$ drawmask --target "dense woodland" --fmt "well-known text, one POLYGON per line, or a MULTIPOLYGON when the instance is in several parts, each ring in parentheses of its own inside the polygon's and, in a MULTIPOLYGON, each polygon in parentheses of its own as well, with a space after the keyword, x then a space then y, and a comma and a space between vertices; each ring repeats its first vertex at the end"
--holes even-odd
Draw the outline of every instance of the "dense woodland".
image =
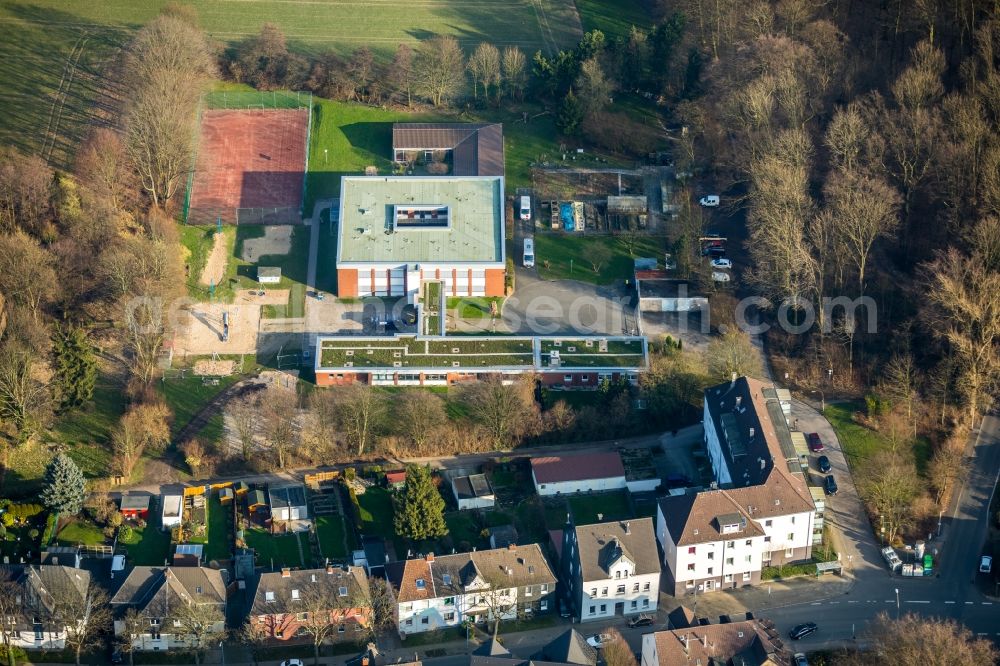
MULTIPOLYGON (((269 456, 252 456, 249 434, 241 451, 218 451, 211 442, 170 442, 170 412, 156 387, 157 360, 169 331, 169 308, 182 294, 184 263, 174 216, 191 159, 194 112, 201 91, 220 77, 262 89, 291 88, 361 104, 463 111, 501 107, 554 115, 559 131, 588 145, 643 159, 651 144, 667 143, 677 172, 691 172, 691 188, 710 183, 725 195, 726 213, 743 230, 751 263, 741 294, 767 297, 764 320, 817 321, 801 334, 772 329, 766 339, 771 368, 797 389, 865 401, 858 418, 894 443, 858 475, 873 511, 892 516, 898 534, 933 514, 960 473, 965 436, 993 404, 1000 369, 1000 18, 993 7, 973 0, 904 2, 679 0, 650 6, 650 21, 618 37, 588 31, 576 47, 550 56, 484 44, 464 52, 453 37, 436 37, 400 47, 384 62, 363 46, 350 56, 297 54, 274 25, 243 42, 225 45, 207 39, 190 9, 173 5, 135 35, 107 77, 116 106, 103 112, 69 172, 55 171, 42 158, 6 149, 0 165, 0 328, 0 408, 4 460, 30 441, 52 442, 51 419, 87 405, 98 374, 114 377, 127 391, 128 407, 109 440, 118 475, 131 476, 138 461, 179 445, 192 472, 203 475, 221 461, 279 467, 357 457, 507 448, 523 444, 617 437, 696 422, 702 387, 736 372, 759 373, 761 364, 746 335, 730 326, 735 298, 714 298, 716 339, 706 361, 669 340, 654 342, 653 367, 637 388, 607 385, 590 405, 572 406, 525 383, 508 388, 488 382, 448 395, 408 393, 399 398, 361 387, 302 392, 280 408, 233 404, 236 421, 266 434, 269 456), (863 310, 855 322, 842 307, 824 313, 824 298, 872 298, 878 332, 868 332, 863 310), (912 450, 917 439, 931 443, 919 474, 912 450), (305 422, 301 438, 288 420, 297 408, 305 422), (627 111, 629 105, 653 110, 642 117, 627 111), (645 397, 648 411, 635 412, 636 397, 645 397)), ((689 208, 668 231, 682 272, 697 270, 704 222, 689 208)))

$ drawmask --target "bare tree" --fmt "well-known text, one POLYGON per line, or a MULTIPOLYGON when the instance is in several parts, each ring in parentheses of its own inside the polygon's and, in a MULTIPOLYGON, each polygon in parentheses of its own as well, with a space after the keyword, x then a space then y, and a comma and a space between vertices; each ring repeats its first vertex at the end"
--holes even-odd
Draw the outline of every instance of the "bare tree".
POLYGON ((125 51, 124 80, 128 100, 124 116, 126 152, 143 188, 155 206, 162 206, 175 194, 190 167, 193 144, 194 110, 203 87, 215 75, 215 60, 205 35, 193 25, 176 17, 161 15, 141 29, 125 51))
POLYGON ((459 94, 464 82, 465 59, 457 40, 450 36, 438 36, 421 42, 416 51, 413 65, 414 81, 414 88, 417 93, 429 99, 435 107, 446 104, 459 94))
POLYGON ((950 619, 937 619, 909 613, 895 620, 883 611, 871 624, 865 633, 871 649, 844 657, 843 662, 849 666, 889 666, 895 664, 934 664, 938 666, 961 666, 967 664, 984 664, 995 663, 1000 657, 998 650, 987 638, 978 638, 966 627, 950 619))
POLYGON ((501 58, 499 50, 492 44, 483 42, 479 45, 469 58, 467 66, 469 71, 473 78, 474 90, 474 95, 478 100, 478 83, 482 82, 485 96, 488 100, 490 87, 496 84, 498 93, 501 73, 501 58))
POLYGON ((583 107, 585 116, 589 117, 604 109, 611 101, 610 97, 614 87, 612 82, 605 73, 600 63, 596 57, 591 57, 580 64, 580 72, 575 83, 575 89, 583 107))
POLYGON ((43 157, 36 155, 25 155, 12 148, 1 148, 0 153, 0 229, 8 232, 21 229, 40 237, 51 218, 50 202, 54 173, 43 157))
POLYGON ((935 499, 939 506, 943 506, 945 500, 958 480, 962 478, 967 470, 968 466, 964 456, 962 444, 949 440, 942 443, 935 452, 928 464, 927 475, 935 491, 935 499))
POLYGON ((43 379, 46 375, 38 371, 41 359, 37 358, 34 350, 12 341, 0 348, 0 421, 11 428, 13 439, 20 443, 26 442, 33 438, 46 423, 51 412, 49 385, 43 379))
POLYGON ((123 652, 128 654, 129 662, 130 666, 134 666, 134 660, 135 644, 149 628, 149 619, 133 607, 129 607, 122 617, 117 623, 118 629, 118 644, 123 652))
POLYGON ((126 361, 134 391, 139 391, 150 386, 156 376, 158 368, 158 359, 165 337, 164 319, 160 301, 150 299, 137 299, 124 303, 124 323, 122 333, 126 355, 126 361))
POLYGON ((225 617, 222 610, 215 604, 190 602, 177 604, 173 609, 168 620, 172 625, 174 634, 192 651, 196 664, 200 664, 201 656, 204 650, 218 643, 225 635, 225 617))
POLYGON ((382 633, 388 631, 396 625, 396 604, 390 584, 384 578, 369 578, 369 585, 371 612, 370 628, 375 639, 382 633))
POLYGON ((53 256, 40 246, 37 241, 20 230, 13 233, 0 235, 0 292, 12 302, 22 306, 37 317, 41 307, 52 301, 58 289, 58 280, 53 263, 53 256))
POLYGON ((912 504, 918 493, 920 484, 913 461, 905 458, 903 452, 883 451, 874 455, 861 470, 858 480, 858 490, 872 514, 880 517, 880 527, 884 527, 886 541, 891 544, 899 533, 904 530, 912 523, 913 517, 912 504))
POLYGON ((249 618, 235 633, 240 642, 248 646, 253 665, 257 666, 263 654, 264 648, 268 646, 272 637, 270 627, 265 623, 253 621, 253 618, 249 618))
POLYGON ((523 378, 511 385, 505 385, 499 375, 489 375, 484 379, 470 384, 462 390, 464 399, 469 408, 469 413, 475 424, 483 429, 494 449, 502 449, 511 445, 525 423, 535 417, 533 410, 534 404, 531 392, 531 377, 523 378))
POLYGON ((953 354, 959 370, 959 387, 966 398, 970 426, 974 427, 977 419, 995 391, 1000 370, 1000 273, 989 269, 977 255, 968 256, 951 247, 926 267, 929 306, 925 312, 929 326, 935 335, 946 343, 953 354))
POLYGON ((412 48, 406 44, 399 44, 388 70, 388 79, 391 85, 400 93, 404 93, 407 107, 412 106, 413 66, 414 55, 412 48))
POLYGON ((259 395, 254 392, 230 403, 228 414, 233 423, 236 436, 239 442, 244 461, 249 461, 255 452, 257 435, 263 423, 261 399, 259 395))
POLYGON ((506 46, 502 55, 502 74, 504 85, 512 99, 523 99, 524 92, 527 83, 526 66, 526 59, 524 53, 518 48, 514 46, 506 46))
POLYGON ((617 628, 608 628, 603 632, 605 636, 604 645, 602 651, 602 655, 606 666, 636 666, 636 660, 631 648, 617 628))
POLYGON ((74 653, 75 663, 79 666, 82 652, 102 643, 102 635, 110 628, 111 614, 108 595, 97 583, 91 580, 83 591, 67 580, 62 584, 47 588, 52 600, 52 616, 61 628, 65 629, 65 646, 74 653))
POLYGON ((168 422, 170 411, 166 404, 157 402, 135 405, 124 414, 112 433, 112 448, 115 454, 113 464, 116 473, 126 478, 130 478, 135 466, 144 454, 157 454, 170 442, 170 430, 168 422))
POLYGON ((377 435, 382 429, 387 411, 387 407, 384 395, 367 384, 353 384, 349 386, 332 389, 341 408, 340 421, 342 430, 347 439, 349 445, 355 449, 358 457, 371 449, 377 435))
POLYGON ((284 469, 291 464, 291 460, 297 445, 298 434, 296 429, 295 422, 298 415, 298 405, 296 395, 292 391, 277 388, 269 390, 263 401, 264 411, 263 423, 264 437, 275 458, 279 469, 284 469))
POLYGON ((181 444, 180 449, 184 457, 185 462, 191 471, 193 477, 201 479, 202 473, 209 465, 210 461, 210 455, 200 440, 196 438, 192 438, 181 444))
POLYGON ((135 173, 129 169, 125 145, 120 134, 106 128, 98 128, 90 136, 77 155, 74 171, 81 181, 96 195, 109 203, 113 210, 120 214, 136 205, 139 184, 135 181, 135 173))
POLYGON ((892 400, 904 408, 908 419, 913 419, 914 404, 918 397, 917 388, 919 377, 919 370, 911 353, 906 351, 894 354, 886 365, 881 378, 881 385, 884 393, 892 400))
POLYGON ((753 344, 748 334, 736 327, 727 330, 723 335, 712 340, 707 353, 709 372, 713 379, 720 381, 728 380, 733 374, 757 377, 762 375, 762 367, 761 353, 753 344))
POLYGON ((432 436, 435 428, 445 421, 447 417, 442 399, 435 394, 422 390, 410 390, 399 396, 394 410, 397 416, 394 420, 398 432, 413 442, 418 448, 422 448, 432 436))
POLYGON ((16 623, 11 621, 20 616, 24 611, 21 595, 20 587, 16 580, 13 570, 9 568, 0 569, 0 619, 0 633, 5 651, 8 666, 16 666, 14 656, 12 639, 19 636, 16 623))
POLYGON ((346 595, 334 579, 324 576, 315 583, 304 586, 299 591, 298 599, 283 599, 284 611, 294 618, 301 631, 310 637, 314 654, 314 663, 318 665, 321 646, 336 633, 349 609, 364 608, 368 606, 368 601, 353 585, 347 586, 346 595))

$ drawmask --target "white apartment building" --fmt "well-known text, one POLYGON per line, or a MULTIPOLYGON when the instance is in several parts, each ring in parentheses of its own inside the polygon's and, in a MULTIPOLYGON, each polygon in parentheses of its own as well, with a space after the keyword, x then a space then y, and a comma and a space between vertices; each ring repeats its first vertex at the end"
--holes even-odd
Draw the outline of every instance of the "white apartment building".
POLYGON ((627 521, 600 523, 576 526, 569 520, 563 533, 561 577, 567 589, 567 596, 579 621, 605 620, 617 616, 656 612, 659 592, 660 569, 652 518, 643 518, 627 521))
POLYGON ((460 625, 467 618, 477 624, 491 622, 496 614, 506 620, 522 615, 544 614, 553 610, 556 579, 539 545, 526 545, 436 557, 432 553, 423 558, 391 563, 386 567, 397 605, 397 624, 401 636, 460 625))
POLYGON ((757 584, 763 567, 810 559, 815 507, 794 448, 781 403, 775 388, 749 378, 740 378, 705 391, 705 440, 717 482, 707 491, 661 498, 657 511, 656 534, 664 553, 664 564, 667 570, 667 586, 677 596, 757 584))

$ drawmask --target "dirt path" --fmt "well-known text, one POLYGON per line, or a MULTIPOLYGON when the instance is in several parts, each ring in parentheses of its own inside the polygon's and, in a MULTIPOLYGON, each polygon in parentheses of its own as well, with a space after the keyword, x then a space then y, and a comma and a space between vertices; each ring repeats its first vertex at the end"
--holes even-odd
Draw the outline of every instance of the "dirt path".
POLYGON ((219 285, 224 277, 227 264, 227 251, 225 234, 215 233, 213 241, 213 246, 201 274, 200 281, 201 285, 219 285))
POLYGON ((214 415, 220 412, 230 399, 243 395, 247 392, 253 390, 251 386, 260 385, 259 377, 254 375, 236 383, 218 394, 199 411, 192 418, 186 425, 181 428, 173 439, 174 445, 179 445, 200 432, 214 415))

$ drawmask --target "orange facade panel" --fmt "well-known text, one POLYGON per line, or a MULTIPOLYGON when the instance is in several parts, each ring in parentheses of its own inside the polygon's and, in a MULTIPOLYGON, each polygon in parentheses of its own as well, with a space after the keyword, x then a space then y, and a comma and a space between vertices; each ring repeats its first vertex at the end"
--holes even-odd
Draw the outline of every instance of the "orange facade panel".
POLYGON ((505 275, 505 270, 501 268, 495 269, 487 269, 485 278, 485 295, 489 297, 504 297, 505 275))
POLYGON ((338 277, 337 292, 338 297, 345 298, 354 298, 358 296, 358 273, 357 269, 338 269, 337 272, 338 277))

